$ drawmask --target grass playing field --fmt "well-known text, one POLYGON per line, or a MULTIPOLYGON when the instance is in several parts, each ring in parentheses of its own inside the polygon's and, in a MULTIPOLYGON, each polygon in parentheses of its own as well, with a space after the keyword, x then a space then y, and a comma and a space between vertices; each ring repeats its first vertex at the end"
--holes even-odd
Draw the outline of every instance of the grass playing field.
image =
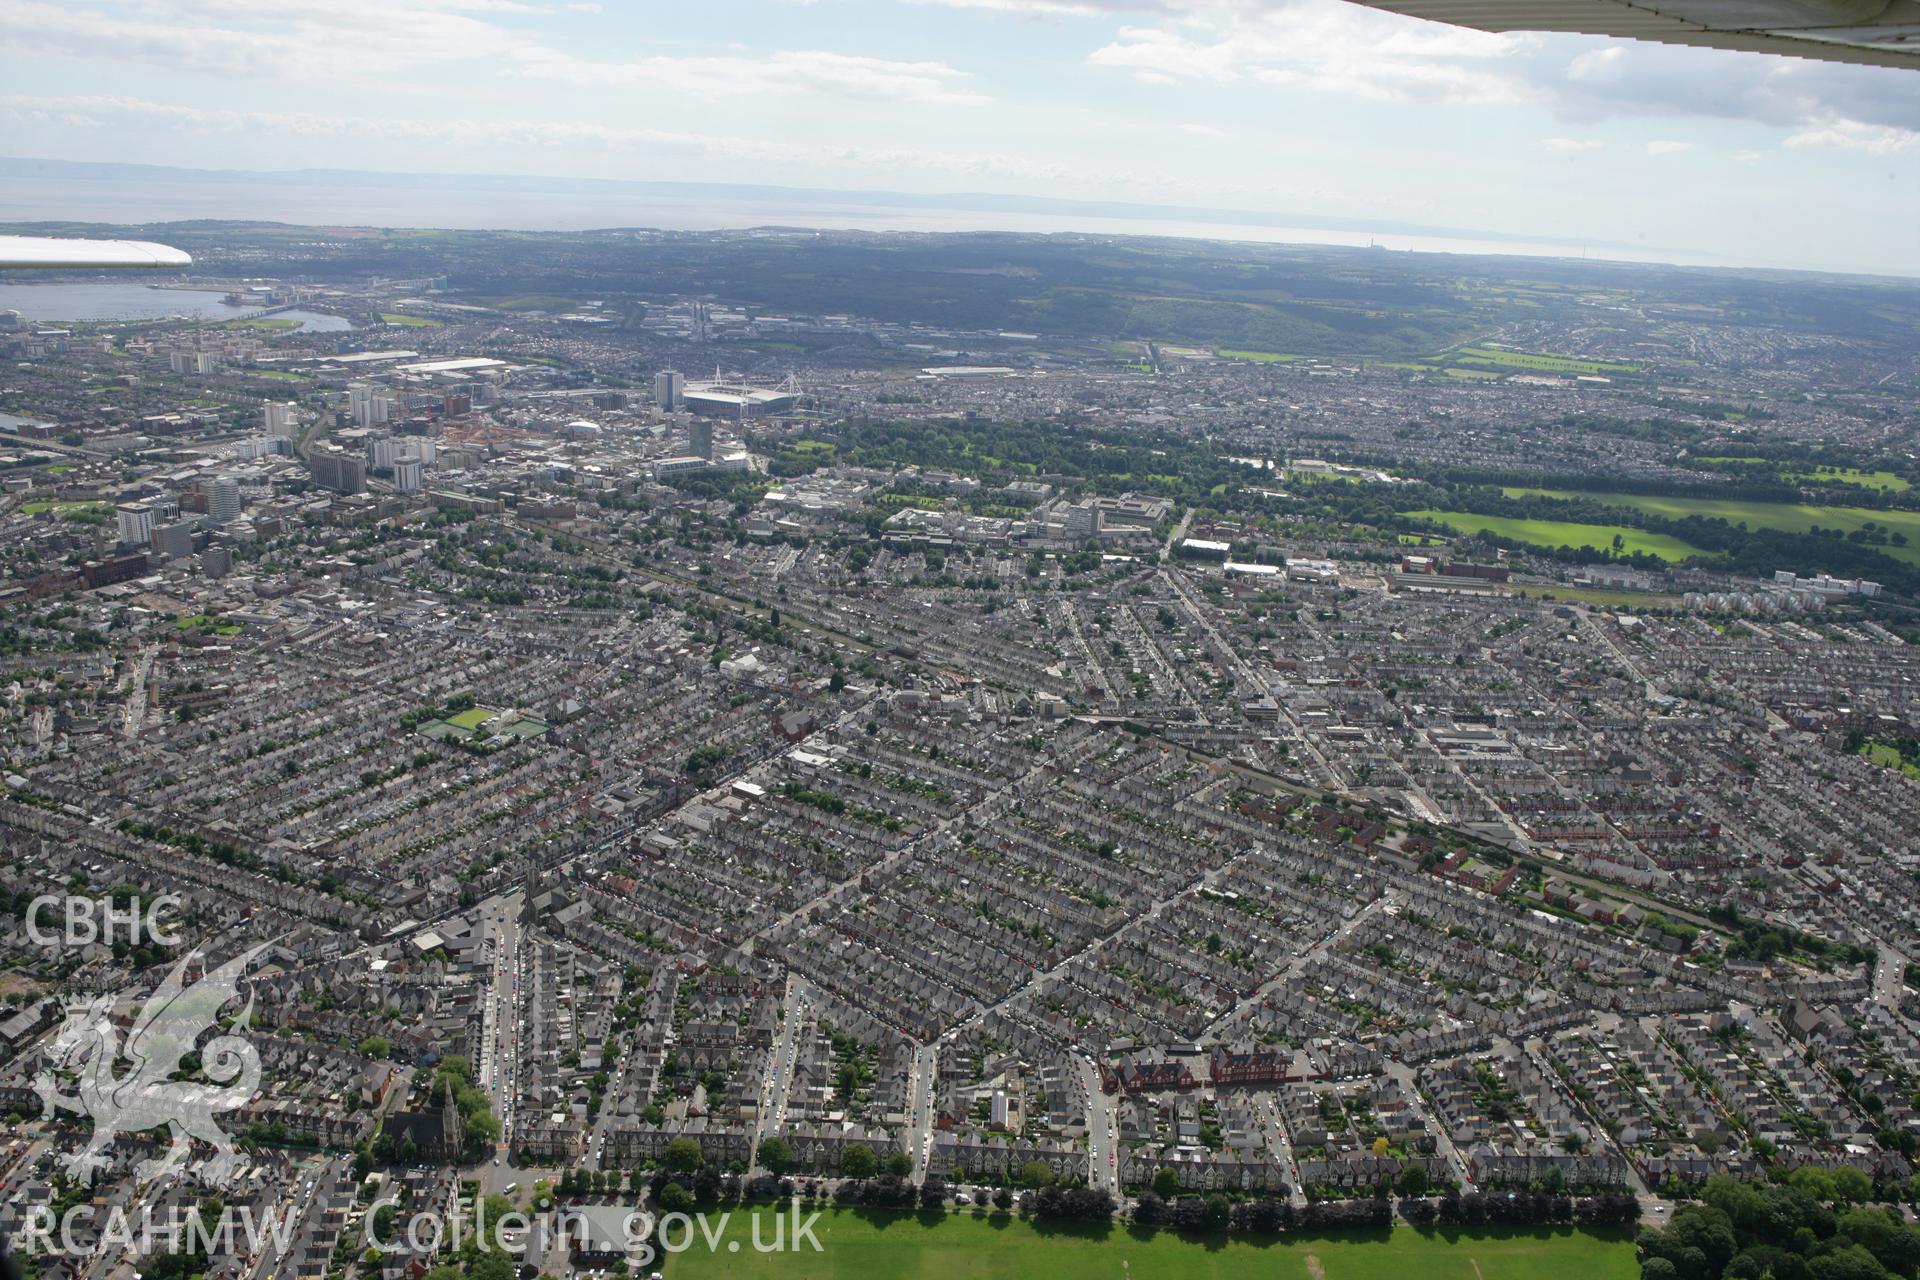
POLYGON ((1214 353, 1222 358, 1259 363, 1281 363, 1297 361, 1302 358, 1296 355, 1261 351, 1220 348, 1214 353))
POLYGON ((924 1215, 863 1210, 823 1211, 813 1231, 822 1249, 759 1254, 752 1247, 752 1217, 761 1216, 759 1240, 773 1241, 772 1207, 734 1211, 711 1252, 696 1230, 693 1248, 666 1259, 668 1280, 780 1278, 787 1280, 1020 1280, 1255 1280, 1536 1280, 1630 1280, 1638 1274, 1633 1245, 1625 1233, 1600 1235, 1564 1230, 1484 1230, 1469 1234, 1404 1229, 1346 1236, 1270 1240, 1188 1239, 1170 1232, 1135 1231, 1131 1228, 1041 1227, 1008 1215, 924 1215))
POLYGON ((1745 522, 1751 528, 1769 528, 1801 534, 1816 526, 1850 532, 1872 521, 1887 530, 1903 533, 1909 542, 1906 546, 1887 545, 1876 548, 1894 559, 1920 564, 1920 512, 1840 506, 1832 506, 1522 488, 1507 488, 1507 495, 1536 494, 1560 498, 1581 497, 1670 519, 1683 519, 1691 515, 1724 519, 1732 523, 1745 522))
POLYGON ((1606 375, 1637 372, 1641 366, 1633 363, 1579 358, 1547 353, 1530 353, 1483 347, 1463 347, 1446 358, 1455 363, 1493 366, 1506 369, 1580 375, 1606 375))
POLYGON ((103 517, 110 513, 108 505, 100 502, 78 501, 38 500, 22 504, 20 511, 26 515, 35 515, 50 511, 59 516, 74 518, 103 517))
POLYGON ((1486 529, 1498 537, 1548 548, 1564 546, 1607 549, 1616 535, 1622 537, 1621 553, 1644 552, 1675 563, 1691 556, 1711 554, 1679 538, 1621 526, 1495 516, 1466 512, 1426 510, 1403 512, 1407 516, 1439 522, 1461 534, 1472 535, 1486 529))
POLYGON ((1890 471, 1878 470, 1870 472, 1855 468, 1820 466, 1813 470, 1788 473, 1783 477, 1790 480, 1808 482, 1835 482, 1896 492, 1906 492, 1912 488, 1910 482, 1890 471))
MULTIPOLYGON (((1817 465, 1810 470, 1783 469, 1779 474, 1782 480, 1796 483, 1805 482, 1844 483, 1862 487, 1882 489, 1892 492, 1907 492, 1912 487, 1910 482, 1890 471, 1880 470, 1869 472, 1856 468, 1825 465, 1817 465)), ((1759 464, 1767 460, 1748 456, 1723 457, 1700 457, 1693 460, 1700 465, 1715 466, 1726 464, 1759 464)))

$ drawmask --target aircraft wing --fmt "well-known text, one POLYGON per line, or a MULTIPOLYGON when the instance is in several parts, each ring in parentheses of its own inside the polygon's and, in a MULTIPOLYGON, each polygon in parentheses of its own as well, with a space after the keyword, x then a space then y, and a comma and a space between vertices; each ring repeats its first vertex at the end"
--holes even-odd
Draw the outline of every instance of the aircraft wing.
POLYGON ((0 236, 0 269, 55 268, 161 268, 190 266, 193 259, 184 251, 155 243, 135 241, 116 241, 0 236))
POLYGON ((1653 4, 1618 0, 1358 0, 1372 7, 1489 32, 1573 32, 1872 65, 1920 69, 1920 0, 1654 0, 1653 4))

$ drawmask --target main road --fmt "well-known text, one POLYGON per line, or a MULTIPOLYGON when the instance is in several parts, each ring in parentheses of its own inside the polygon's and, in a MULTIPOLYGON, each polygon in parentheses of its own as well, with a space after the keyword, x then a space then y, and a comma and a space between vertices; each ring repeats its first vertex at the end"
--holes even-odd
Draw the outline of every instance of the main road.
POLYGON ((1120 1149, 1117 1132, 1117 1099, 1104 1091, 1097 1064, 1090 1057, 1078 1056, 1076 1063, 1085 1098, 1089 1163, 1088 1186, 1095 1190, 1105 1190, 1119 1197, 1121 1190, 1117 1167, 1117 1156, 1120 1149))
POLYGON ((509 1161, 517 1098, 520 1062, 518 1037, 520 1026, 518 989, 523 967, 521 917, 523 890, 517 890, 482 901, 474 910, 490 934, 489 989, 483 1005, 481 1047, 475 1067, 475 1082, 488 1091, 500 1128, 493 1158, 484 1171, 483 1180, 487 1192, 495 1192, 518 1178, 509 1161))
POLYGON ((938 1050, 934 1044, 921 1043, 916 1046, 911 1064, 908 1094, 908 1119, 907 1150, 913 1161, 912 1177, 917 1182, 924 1181, 928 1170, 937 1099, 938 1050))
POLYGON ((772 1046, 759 1100, 759 1110, 750 1165, 752 1172, 766 1172, 758 1163, 761 1144, 777 1134, 788 1103, 800 1030, 805 1025, 811 1004, 808 998, 809 989, 803 979, 789 973, 782 1003, 783 1012, 779 1032, 772 1046))

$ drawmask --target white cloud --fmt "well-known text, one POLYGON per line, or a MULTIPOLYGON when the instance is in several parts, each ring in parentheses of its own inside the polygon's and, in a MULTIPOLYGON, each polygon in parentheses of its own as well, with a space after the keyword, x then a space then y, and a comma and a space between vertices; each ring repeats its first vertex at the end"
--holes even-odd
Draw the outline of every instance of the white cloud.
POLYGON ((1330 0, 1146 0, 1112 6, 1116 12, 1161 13, 1151 24, 1129 24, 1089 54, 1088 61, 1154 84, 1266 83, 1369 99, 1526 107, 1579 123, 1609 118, 1707 117, 1748 121, 1797 132, 1806 145, 1871 150, 1902 150, 1904 134, 1920 131, 1920 94, 1913 93, 1913 72, 1565 34, 1487 34, 1330 0))
POLYGON ((1177 6, 1145 2, 1133 3, 1128 0, 1119 0, 1109 3, 1104 0, 909 0, 910 3, 961 9, 984 10, 1013 14, 1046 17, 1096 17, 1132 13, 1163 12, 1177 6))
POLYGON ((1335 0, 1303 0, 1259 13, 1198 11, 1190 18, 1153 27, 1123 27, 1116 38, 1088 55, 1091 64, 1122 69, 1152 83, 1183 81, 1219 83, 1245 79, 1375 99, 1511 104, 1523 101, 1501 63, 1524 45, 1524 37, 1494 35, 1417 21, 1335 0))
POLYGON ((1565 153, 1580 153, 1604 148, 1606 144, 1602 141, 1589 139, 1576 139, 1564 137, 1549 137, 1540 140, 1538 144, 1542 149, 1565 153))
POLYGON ((1094 51, 1087 59, 1095 65, 1127 69, 1152 83, 1172 83, 1182 79, 1219 81, 1238 79, 1238 64, 1244 60, 1242 54, 1223 42, 1207 44, 1172 29, 1123 27, 1114 42, 1094 51))
POLYGON ((1920 147, 1920 132, 1891 126, 1868 125, 1850 121, 1839 121, 1825 127, 1807 130, 1794 134, 1785 139, 1783 145, 1797 150, 1824 149, 1865 152, 1873 154, 1892 154, 1920 147))
POLYGON ((703 99, 800 92, 875 101, 963 104, 985 101, 984 95, 964 87, 968 74, 941 62, 904 62, 824 50, 780 50, 709 56, 652 56, 617 62, 577 58, 490 19, 598 13, 597 3, 556 6, 511 0, 273 0, 158 0, 129 6, 121 0, 93 0, 85 8, 35 0, 0 0, 0 26, 11 49, 80 58, 139 62, 198 73, 307 80, 390 76, 437 64, 490 63, 529 76, 592 85, 656 85, 703 99))
POLYGON ((79 7, 34 0, 0 0, 0 25, 12 50, 80 58, 128 61, 223 75, 310 78, 386 74, 438 63, 449 63, 501 55, 519 41, 508 30, 456 10, 503 12, 524 10, 503 0, 342 0, 336 5, 313 0, 288 0, 265 9, 235 0, 201 0, 133 6, 79 7))
POLYGON ((1197 123, 1186 123, 1177 126, 1180 132, 1196 137, 1222 140, 1231 139, 1237 136, 1230 131, 1209 125, 1197 123))
MULTIPOLYGON (((1715 118, 1760 124, 1794 150, 1830 149, 1870 155, 1908 153, 1920 143, 1920 101, 1910 72, 1566 35, 1486 34, 1331 0, 907 0, 917 27, 1051 19, 1081 36, 1087 64, 1183 94, 1227 85, 1244 94, 1269 86, 1352 100, 1493 106, 1559 122, 1538 147, 1563 153, 1592 148, 1580 135, 1597 120, 1641 120, 1654 155, 1684 119, 1715 118)), ((460 111, 460 84, 488 98, 513 96, 515 79, 546 85, 631 86, 636 98, 650 88, 698 101, 789 95, 941 108, 1020 98, 1018 89, 973 77, 958 55, 898 59, 833 49, 628 49, 602 37, 617 23, 588 0, 0 0, 0 28, 13 62, 42 56, 84 60, 103 69, 83 83, 112 85, 116 68, 134 63, 237 81, 291 80, 446 98, 460 111)), ((1049 144, 1037 131, 1008 138, 1005 147, 1042 154, 1049 144)), ((1203 114, 1201 105, 1178 106, 1169 92, 1163 122, 1203 114)), ((1170 126, 1198 139, 1215 125, 1170 126)), ((1039 59, 1051 45, 1039 41, 1021 55, 1039 59)), ((771 116, 766 132, 777 135, 789 123, 771 116)), ((1097 92, 1086 99, 1125 114, 1097 92)))
POLYGON ((904 62, 815 50, 709 56, 647 57, 625 62, 598 62, 577 58, 538 45, 515 50, 519 74, 580 84, 611 85, 655 85, 705 99, 795 91, 868 100, 968 105, 987 101, 986 96, 963 87, 970 75, 940 62, 904 62))
POLYGON ((947 181, 1024 183, 1046 188, 1139 184, 1139 175, 1088 172, 1011 153, 946 151, 932 148, 794 143, 790 141, 573 121, 437 120, 208 109, 116 96, 37 97, 29 95, 0 95, 0 121, 18 126, 49 126, 125 130, 143 123, 194 135, 246 134, 252 137, 329 138, 369 143, 387 142, 459 150, 484 147, 651 156, 672 155, 793 172, 917 173, 947 181))
POLYGON ((1693 150, 1694 144, 1686 141, 1670 140, 1652 140, 1647 143, 1645 149, 1648 155, 1656 157, 1684 153, 1693 150))

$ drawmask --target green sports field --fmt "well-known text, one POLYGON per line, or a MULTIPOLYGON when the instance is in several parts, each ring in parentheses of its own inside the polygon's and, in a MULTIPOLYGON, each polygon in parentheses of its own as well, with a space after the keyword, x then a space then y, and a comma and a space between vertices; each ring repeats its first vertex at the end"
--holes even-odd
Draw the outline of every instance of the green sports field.
POLYGON ((1424 509, 1401 513, 1410 517, 1442 523, 1461 534, 1472 535, 1486 529, 1498 537, 1548 548, 1568 547, 1610 548, 1615 535, 1622 537, 1622 554, 1644 552, 1675 563, 1691 556, 1707 556, 1712 554, 1678 538, 1623 526, 1484 515, 1475 513, 1424 509))
MULTIPOLYGON (((1857 468, 1826 465, 1817 465, 1809 470, 1782 469, 1780 479, 1796 483, 1841 483, 1896 492, 1907 492, 1913 487, 1909 481, 1891 471, 1879 470, 1869 472, 1857 468)), ((1749 456, 1702 456, 1692 461, 1704 466, 1718 466, 1728 464, 1762 464, 1766 459, 1749 456)))
POLYGON ((1828 466, 1819 466, 1812 470, 1787 473, 1782 478, 1803 482, 1835 482, 1870 488, 1882 489, 1892 492, 1906 492, 1912 488, 1911 483, 1899 475, 1886 470, 1866 471, 1857 468, 1828 466))
POLYGON ((1850 532, 1872 521, 1887 530, 1901 532, 1908 540, 1908 545, 1875 547, 1894 559, 1920 564, 1920 512, 1841 506, 1833 506, 1525 488, 1505 488, 1507 495, 1537 494, 1557 498, 1581 497, 1670 519, 1684 519, 1692 514, 1746 524, 1751 528, 1770 528, 1792 533, 1807 533, 1814 525, 1850 532))
POLYGON ((1219 348, 1214 353, 1222 358, 1258 363, 1283 363, 1296 361, 1303 358, 1297 355, 1262 351, 1219 348))
POLYGON ((58 516, 83 518, 91 516, 105 516, 110 510, 108 504, 101 502, 44 500, 25 502, 19 509, 24 515, 35 515, 50 511, 58 516))
POLYGON ((759 1254, 752 1249, 751 1214, 761 1214, 760 1241, 774 1239, 771 1207, 733 1212, 711 1253, 696 1231, 693 1248, 667 1258, 668 1280, 779 1278, 787 1280, 1027 1280, 1329 1280, 1630 1280, 1638 1274, 1633 1245, 1624 1232, 1599 1235, 1567 1230, 1483 1230, 1470 1234, 1399 1229, 1347 1237, 1283 1237, 1277 1240, 1188 1239, 1167 1231, 1139 1232, 1121 1224, 1106 1228, 1038 1226, 1011 1216, 928 1215, 862 1210, 823 1211, 813 1231, 822 1249, 759 1254))
POLYGON ((1580 358, 1548 353, 1532 353, 1493 348, 1468 346, 1460 348, 1446 359, 1453 363, 1492 366, 1513 370, 1580 375, 1607 375, 1639 372, 1640 366, 1634 363, 1580 358))

